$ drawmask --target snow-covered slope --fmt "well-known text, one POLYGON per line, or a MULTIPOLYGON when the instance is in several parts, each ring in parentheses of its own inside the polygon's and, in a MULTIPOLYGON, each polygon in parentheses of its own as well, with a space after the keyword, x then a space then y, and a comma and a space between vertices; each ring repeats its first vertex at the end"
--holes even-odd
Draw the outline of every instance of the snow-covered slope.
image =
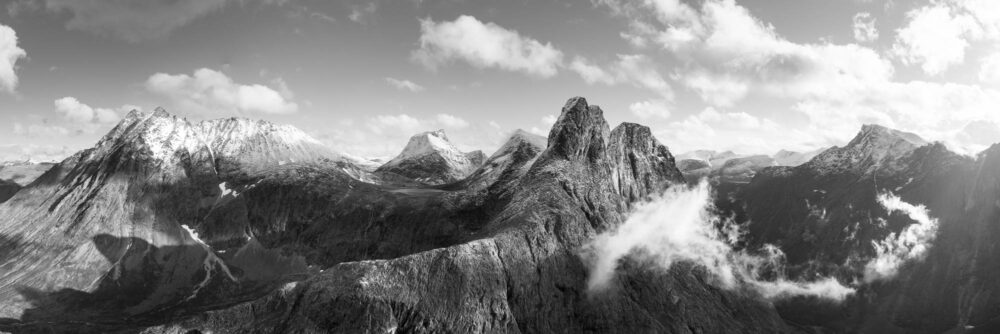
POLYGON ((474 171, 482 162, 482 153, 472 152, 468 153, 462 152, 450 142, 443 130, 436 130, 422 133, 412 136, 401 153, 376 170, 380 173, 401 175, 426 184, 441 184, 453 182, 463 179, 474 171))

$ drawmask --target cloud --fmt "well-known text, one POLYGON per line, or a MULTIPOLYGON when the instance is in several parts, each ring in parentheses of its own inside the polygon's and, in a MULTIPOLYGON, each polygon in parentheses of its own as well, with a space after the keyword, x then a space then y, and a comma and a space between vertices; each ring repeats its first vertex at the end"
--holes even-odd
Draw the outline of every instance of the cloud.
POLYGON ((779 36, 772 26, 753 17, 747 9, 738 5, 735 1, 709 0, 693 5, 678 1, 631 2, 614 0, 603 0, 602 3, 632 20, 645 22, 641 25, 630 25, 630 34, 642 36, 656 44, 679 62, 672 77, 697 93, 707 103, 717 106, 732 106, 754 91, 773 97, 798 99, 837 94, 846 94, 865 82, 889 80, 893 72, 891 63, 872 50, 852 44, 840 45, 827 43, 809 44, 793 43, 779 36))
POLYGON ((194 75, 157 73, 147 79, 145 86, 148 91, 168 98, 180 108, 182 112, 209 114, 215 113, 244 114, 249 113, 272 114, 290 114, 298 111, 298 105, 286 98, 291 92, 284 87, 287 92, 283 94, 270 87, 258 84, 245 85, 236 83, 224 73, 206 68, 195 70, 194 75))
POLYGON ((980 70, 978 74, 978 77, 981 82, 989 84, 1000 85, 1000 52, 996 52, 983 58, 980 64, 980 70))
POLYGON ((469 123, 463 119, 452 115, 446 114, 437 114, 436 117, 437 122, 443 125, 448 128, 464 128, 469 126, 469 123))
POLYGON ((872 17, 870 13, 866 12, 859 12, 853 18, 853 32, 855 40, 861 42, 871 42, 877 40, 879 36, 878 30, 875 28, 876 19, 872 17))
POLYGON ((626 83, 637 87, 646 89, 658 94, 665 99, 672 100, 674 93, 668 82, 662 77, 656 69, 656 65, 648 56, 637 54, 628 55, 618 54, 616 60, 604 69, 591 63, 585 58, 577 56, 567 67, 575 72, 589 84, 599 84, 612 85, 626 83))
POLYGON ((614 229, 600 234, 585 246, 585 257, 591 262, 588 280, 588 292, 598 293, 607 289, 613 280, 620 260, 629 256, 639 258, 667 270, 678 262, 692 263, 706 269, 715 285, 727 289, 749 288, 758 292, 762 297, 770 299, 797 296, 812 296, 839 301, 856 292, 853 288, 843 285, 833 278, 821 278, 810 281, 787 279, 784 269, 784 255, 777 246, 767 245, 754 253, 734 249, 744 232, 730 220, 721 218, 714 213, 710 186, 703 180, 698 186, 689 187, 677 185, 667 190, 663 195, 648 202, 638 204, 623 224, 614 229))
POLYGON ((421 35, 419 40, 420 48, 412 52, 412 59, 433 70, 444 64, 458 60, 464 61, 477 68, 496 68, 509 71, 521 72, 532 76, 546 78, 554 76, 562 62, 563 53, 548 43, 542 43, 534 39, 520 35, 517 31, 507 29, 491 22, 484 23, 471 16, 463 15, 452 21, 435 22, 428 18, 421 20, 421 35))
POLYGON ((878 195, 878 202, 891 213, 900 212, 905 214, 917 223, 908 226, 899 233, 890 234, 886 239, 872 243, 877 255, 866 264, 864 278, 866 282, 888 279, 894 277, 902 265, 908 261, 919 260, 923 258, 936 236, 939 223, 937 219, 931 218, 927 209, 922 205, 915 205, 905 202, 898 196, 888 193, 878 195))
POLYGON ((641 101, 630 104, 629 109, 633 114, 642 119, 657 118, 665 119, 670 117, 670 112, 668 103, 663 100, 648 100, 644 101, 641 101))
POLYGON ((141 108, 133 105, 124 105, 117 108, 96 108, 83 103, 74 97, 64 97, 53 101, 54 111, 62 117, 54 120, 45 119, 41 124, 30 124, 14 123, 14 134, 31 137, 58 137, 83 134, 91 134, 107 130, 111 126, 117 123, 123 115, 133 110, 141 110, 141 108))
POLYGON ((132 106, 124 106, 116 110, 105 108, 94 108, 82 103, 77 99, 73 97, 64 97, 54 101, 56 112, 60 113, 69 120, 76 122, 85 123, 113 124, 118 122, 121 118, 120 113, 131 111, 126 109, 132 106))
POLYGON ((962 63, 965 56, 965 51, 970 45, 968 40, 980 32, 974 16, 954 12, 950 7, 942 3, 931 6, 922 7, 907 13, 908 23, 902 28, 898 30, 893 49, 894 54, 898 56, 903 63, 910 65, 919 64, 924 72, 931 75, 940 74, 953 65, 962 63))
POLYGON ((403 90, 407 90, 411 92, 420 92, 425 90, 424 87, 409 80, 386 77, 385 79, 388 84, 398 89, 403 90))
POLYGON ((373 1, 361 6, 351 6, 351 12, 348 17, 352 21, 363 24, 368 22, 368 17, 376 12, 377 8, 377 4, 373 1))
POLYGON ((18 39, 15 31, 8 26, 0 24, 0 89, 10 93, 14 93, 19 81, 16 71, 16 64, 19 59, 28 57, 26 51, 18 46, 18 39))
POLYGON ((558 120, 558 116, 553 114, 552 114, 541 117, 539 124, 538 122, 539 126, 533 126, 527 130, 529 132, 538 135, 542 136, 547 137, 554 123, 558 120))
POLYGON ((65 25, 67 29, 85 32, 101 36, 119 39, 132 43, 161 38, 197 19, 224 8, 228 4, 234 2, 245 4, 251 2, 273 5, 282 5, 286 1, 262 0, 150 0, 140 1, 118 0, 40 0, 45 6, 40 6, 33 0, 21 0, 7 7, 12 16, 24 11, 43 8, 48 11, 58 14, 68 14, 69 19, 65 25))

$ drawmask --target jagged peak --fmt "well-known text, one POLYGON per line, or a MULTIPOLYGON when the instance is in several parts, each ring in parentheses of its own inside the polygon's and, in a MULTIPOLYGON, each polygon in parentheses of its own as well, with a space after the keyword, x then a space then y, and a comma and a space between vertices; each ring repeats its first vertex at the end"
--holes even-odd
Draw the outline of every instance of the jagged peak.
POLYGON ((603 116, 603 112, 599 106, 593 105, 588 105, 586 99, 579 97, 575 97, 568 100, 548 136, 548 148, 545 155, 569 159, 573 159, 585 156, 592 160, 599 158, 606 148, 606 142, 610 135, 610 129, 603 116))

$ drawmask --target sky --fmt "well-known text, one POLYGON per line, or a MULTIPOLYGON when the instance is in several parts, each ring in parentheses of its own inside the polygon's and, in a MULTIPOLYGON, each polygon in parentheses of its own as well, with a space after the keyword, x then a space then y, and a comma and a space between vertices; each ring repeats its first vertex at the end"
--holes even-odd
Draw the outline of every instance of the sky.
POLYGON ((958 152, 973 154, 1000 140, 1000 1, 990 0, 533 0, 5 0, 0 8, 0 160, 55 160, 92 146, 130 110, 162 108, 193 121, 226 117, 246 117, 293 125, 343 153, 366 157, 390 157, 398 153, 412 134, 443 128, 459 149, 494 151, 515 128, 546 135, 567 99, 580 95, 602 108, 611 125, 630 121, 650 126, 659 140, 677 154, 696 149, 732 150, 748 154, 772 154, 781 149, 804 151, 848 142, 864 124, 880 124, 944 142, 958 152))

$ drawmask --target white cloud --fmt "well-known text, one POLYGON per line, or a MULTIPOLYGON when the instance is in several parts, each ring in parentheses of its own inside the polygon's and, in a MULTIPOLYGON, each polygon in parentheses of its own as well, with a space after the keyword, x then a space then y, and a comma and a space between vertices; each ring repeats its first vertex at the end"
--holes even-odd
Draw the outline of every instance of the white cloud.
POLYGON ((662 100, 649 100, 645 101, 641 101, 630 104, 629 109, 633 114, 642 119, 657 118, 665 119, 670 117, 670 109, 667 102, 662 100))
POLYGON ((896 41, 893 46, 893 52, 906 64, 919 64, 925 73, 932 75, 940 74, 953 65, 963 63, 965 56, 965 52, 970 44, 968 40, 980 32, 976 19, 970 15, 954 12, 950 7, 943 3, 919 8, 907 13, 908 22, 905 26, 897 31, 896 41))
POLYGON ((875 28, 876 19, 872 17, 870 13, 866 12, 859 12, 853 18, 853 32, 855 40, 861 42, 869 42, 877 40, 879 36, 878 30, 875 28))
POLYGON ((558 119, 558 115, 546 115, 541 118, 538 126, 533 126, 526 131, 538 135, 547 137, 552 127, 558 119))
POLYGON ((296 112, 299 108, 297 104, 286 99, 283 94, 267 86, 257 84, 245 85, 236 83, 224 73, 205 68, 194 71, 193 75, 181 74, 174 75, 163 73, 154 74, 146 81, 145 86, 148 91, 167 97, 180 108, 180 112, 203 113, 238 113, 287 114, 296 112))
POLYGON ((385 79, 388 84, 398 89, 403 90, 407 90, 411 92, 420 92, 425 90, 424 87, 409 80, 386 77, 385 79))
POLYGON ((646 89, 658 94, 665 99, 671 100, 673 96, 673 91, 668 82, 659 73, 656 68, 656 64, 647 56, 638 54, 627 55, 619 54, 615 62, 611 63, 606 70, 591 63, 583 57, 577 57, 568 65, 569 69, 575 72, 589 84, 600 84, 611 85, 627 83, 637 87, 646 89))
POLYGON ((112 124, 118 122, 122 116, 119 115, 121 109, 118 111, 106 108, 94 108, 82 103, 77 99, 73 97, 64 97, 54 101, 56 111, 68 119, 75 122, 112 124))
POLYGON ((785 258, 781 250, 774 245, 767 245, 758 252, 737 251, 734 246, 739 243, 744 232, 730 219, 724 219, 713 213, 712 191, 706 180, 691 188, 679 185, 670 188, 661 196, 637 205, 623 224, 612 230, 600 234, 585 246, 585 254, 591 262, 588 283, 588 293, 598 293, 607 289, 613 280, 620 260, 630 256, 665 269, 671 268, 675 263, 688 262, 707 269, 713 284, 728 289, 751 288, 765 298, 776 299, 798 296, 812 296, 839 301, 856 291, 852 288, 844 285, 830 277, 815 279, 810 281, 789 279, 784 272, 785 258))
POLYGON ((936 236, 938 225, 938 220, 930 217, 928 210, 922 205, 914 205, 906 202, 897 196, 887 193, 878 195, 878 202, 891 213, 897 211, 905 214, 917 223, 907 226, 899 234, 892 233, 885 239, 879 242, 873 242, 877 255, 866 264, 864 278, 866 282, 888 279, 894 277, 900 268, 905 262, 919 260, 923 258, 936 236))
POLYGON ((989 84, 1000 85, 1000 52, 996 52, 983 58, 980 64, 980 69, 978 75, 980 81, 989 84))
POLYGON ((16 71, 16 63, 19 59, 27 57, 26 51, 18 46, 18 39, 15 31, 8 26, 0 24, 0 89, 10 93, 14 93, 19 81, 16 71))
POLYGON ((469 126, 469 123, 463 119, 452 115, 446 114, 437 114, 436 117, 437 122, 448 128, 464 128, 469 126))
POLYGON ((452 21, 435 22, 430 19, 421 20, 420 48, 412 52, 412 58, 430 69, 435 69, 441 65, 456 60, 462 60, 478 68, 497 68, 505 70, 521 72, 538 77, 550 77, 556 74, 562 62, 563 54, 549 43, 542 43, 534 39, 522 36, 516 31, 510 30, 493 23, 484 23, 471 16, 463 15, 452 21))

